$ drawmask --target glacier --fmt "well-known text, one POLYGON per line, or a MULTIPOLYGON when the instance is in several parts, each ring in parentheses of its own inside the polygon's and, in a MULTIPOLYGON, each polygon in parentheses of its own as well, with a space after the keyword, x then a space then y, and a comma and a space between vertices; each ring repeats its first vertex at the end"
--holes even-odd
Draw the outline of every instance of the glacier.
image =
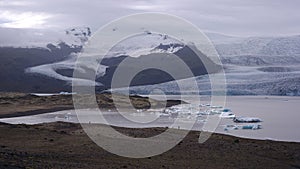
MULTIPOLYGON (((281 37, 236 37, 223 35, 212 33, 207 33, 207 35, 215 46, 218 52, 225 71, 227 90, 227 95, 279 95, 300 96, 300 35, 281 37)), ((179 40, 162 34, 153 33, 149 31, 145 31, 140 34, 136 35, 131 38, 126 39, 115 46, 110 50, 106 57, 115 57, 125 55, 136 57, 153 53, 174 53, 179 50, 184 46, 179 40)), ((167 94, 212 94, 210 80, 208 74, 196 77, 154 85, 130 87, 130 92, 136 94, 145 94, 150 93, 155 89, 160 89, 167 94), (191 90, 189 84, 192 80, 196 80, 199 88, 199 91, 191 90), (184 89, 179 92, 177 82, 183 83, 184 89)), ((52 78, 63 80, 70 83, 73 78, 58 73, 57 69, 73 69, 78 54, 75 54, 66 60, 59 62, 27 68, 26 73, 35 73, 45 75, 52 78)), ((87 28, 73 28, 65 31, 65 40, 67 44, 80 46, 87 42, 92 32, 87 28)), ((100 65, 97 71, 97 77, 103 75, 107 67, 104 65, 100 65)), ((93 64, 100 64, 97 61, 93 60, 93 64)), ((113 89, 120 92, 124 89, 113 89)))

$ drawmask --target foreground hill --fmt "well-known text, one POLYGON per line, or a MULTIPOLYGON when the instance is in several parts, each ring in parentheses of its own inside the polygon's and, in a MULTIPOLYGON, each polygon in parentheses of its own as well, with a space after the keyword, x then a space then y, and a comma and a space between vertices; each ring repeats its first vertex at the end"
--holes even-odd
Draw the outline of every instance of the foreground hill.
MULTIPOLYGON (((27 125, 16 125, 0 124, 0 168, 217 168, 256 168, 269 169, 278 168, 285 169, 300 168, 300 143, 279 142, 267 140, 263 141, 237 138, 235 137, 217 134, 213 134, 209 140, 202 144, 198 143, 199 132, 190 132, 186 138, 171 150, 158 156, 141 159, 134 159, 119 157, 104 150, 91 141, 83 131, 79 124, 61 123, 62 122, 29 126, 27 125)), ((165 129, 161 128, 141 129, 115 128, 120 132, 133 137, 145 137, 152 136, 164 131, 165 129)))

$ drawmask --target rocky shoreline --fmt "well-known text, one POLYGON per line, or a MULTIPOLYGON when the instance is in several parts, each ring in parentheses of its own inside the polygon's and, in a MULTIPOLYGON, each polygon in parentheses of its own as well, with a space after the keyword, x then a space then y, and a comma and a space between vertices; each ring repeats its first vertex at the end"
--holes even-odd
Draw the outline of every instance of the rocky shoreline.
MULTIPOLYGON (((74 109, 72 95, 64 95, 42 96, 36 96, 32 94, 16 93, 0 93, 0 118, 6 118, 33 115, 58 111, 65 110, 69 110, 74 109)), ((79 96, 83 99, 89 99, 95 96, 99 109, 115 109, 115 105, 117 102, 120 106, 125 107, 129 105, 133 105, 137 109, 159 108, 164 106, 169 107, 175 105, 181 104, 186 102, 178 100, 167 100, 166 103, 148 98, 135 95, 130 97, 130 102, 128 102, 128 96, 123 95, 119 94, 114 94, 114 101, 112 98, 112 93, 104 93, 100 94, 96 94, 96 96, 85 95, 79 96)))

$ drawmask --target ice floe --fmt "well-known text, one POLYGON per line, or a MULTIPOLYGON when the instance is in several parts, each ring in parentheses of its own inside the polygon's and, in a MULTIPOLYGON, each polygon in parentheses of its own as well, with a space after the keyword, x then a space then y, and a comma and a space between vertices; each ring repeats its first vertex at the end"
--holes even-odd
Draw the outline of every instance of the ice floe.
POLYGON ((236 117, 238 118, 234 118, 233 121, 237 123, 255 123, 262 122, 262 120, 258 118, 254 117, 236 117))

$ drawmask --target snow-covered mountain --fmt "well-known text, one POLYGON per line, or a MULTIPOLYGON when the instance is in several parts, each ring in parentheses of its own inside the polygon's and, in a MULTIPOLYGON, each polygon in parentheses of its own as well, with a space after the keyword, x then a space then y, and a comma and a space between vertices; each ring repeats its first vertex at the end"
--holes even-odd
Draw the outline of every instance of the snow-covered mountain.
POLYGON ((219 53, 224 64, 229 64, 249 66, 264 65, 275 65, 300 64, 300 35, 281 37, 252 37, 244 38, 240 37, 221 36, 221 41, 217 39, 219 37, 216 35, 208 34, 215 45, 218 52, 219 53))
MULTIPOLYGON (((129 58, 130 65, 126 66, 131 69, 142 63, 149 63, 155 62, 155 64, 169 65, 170 69, 175 65, 171 63, 178 63, 174 60, 166 55, 172 53, 177 55, 187 64, 191 66, 192 72, 196 75, 206 74, 207 72, 203 65, 202 61, 205 60, 207 65, 208 64, 214 67, 210 70, 217 70, 221 68, 215 64, 201 52, 195 53, 190 48, 174 38, 161 34, 145 31, 125 39, 112 47, 103 60, 94 55, 90 56, 83 56, 89 58, 81 59, 84 63, 81 63, 82 67, 82 74, 92 71, 95 66, 98 66, 98 70, 96 70, 96 78, 97 82, 96 85, 108 87, 114 72, 119 63, 125 58, 129 58), (203 60, 198 59, 200 56, 203 60)), ((30 67, 25 70, 26 73, 31 74, 37 74, 64 81, 71 84, 72 80, 74 66, 77 58, 77 54, 71 54, 67 59, 59 62, 52 63, 30 67)), ((140 79, 133 83, 133 85, 138 84, 152 84, 169 81, 170 80, 169 76, 153 70, 145 70, 142 75, 149 79, 140 79)), ((91 34, 89 29, 71 29, 66 31, 67 35, 78 38, 82 44, 85 42, 91 34)), ((70 47, 77 47, 72 40, 73 44, 70 47)), ((64 44, 71 44, 69 42, 64 44)))
MULTIPOLYGON (((223 35, 209 33, 208 36, 215 45, 218 52, 219 52, 226 74, 227 95, 232 95, 300 95, 300 36, 276 37, 251 37, 247 38, 239 37, 234 37, 223 35)), ((147 94, 156 89, 160 89, 168 94, 178 94, 180 93, 175 81, 156 85, 131 87, 131 92, 137 94, 147 94)), ((210 94, 211 91, 209 78, 206 74, 195 78, 198 84, 200 91, 190 91, 190 82, 194 78, 181 80, 181 84, 186 84, 181 94, 210 94)))
POLYGON ((72 28, 68 29, 65 31, 66 33, 64 37, 64 39, 62 39, 62 41, 71 46, 74 45, 81 46, 85 44, 89 39, 91 36, 91 29, 88 27, 75 27, 77 28, 72 28))
MULTIPOLYGON (((211 33, 206 34, 215 45, 220 55, 226 73, 228 94, 233 95, 247 94, 276 95, 300 95, 300 72, 299 68, 300 62, 300 36, 274 37, 237 37, 211 33)), ((65 30, 58 32, 53 32, 42 30, 25 30, 19 31, 12 29, 11 30, 0 28, 0 31, 8 32, 7 36, 0 37, 0 52, 2 67, 1 79, 8 82, 3 88, 8 89, 13 89, 18 88, 11 85, 15 80, 23 81, 29 84, 24 90, 36 90, 41 91, 45 88, 59 90, 59 85, 65 84, 66 90, 70 89, 70 83, 73 79, 72 74, 75 62, 83 46, 92 34, 88 27, 78 27, 65 30), (8 34, 16 33, 21 38, 17 39, 9 38, 8 34), (25 58, 24 52, 29 54, 25 58)), ((145 56, 152 56, 158 53, 179 53, 187 49, 186 46, 176 39, 162 34, 153 33, 146 31, 122 41, 114 46, 109 52, 106 58, 105 64, 100 65, 97 78, 103 76, 109 67, 114 66, 126 57, 130 57, 134 58, 132 64, 139 60, 145 60, 145 56)), ((137 87, 132 87, 132 90, 137 93, 146 93, 157 87, 164 89, 167 93, 178 94, 178 89, 175 82, 161 83, 163 84, 137 87)), ((210 91, 210 83, 207 75, 202 75, 196 78, 202 94, 208 94, 210 91)), ((189 90, 189 79, 185 79, 186 89, 185 93, 194 92, 189 90)), ((99 61, 95 60, 87 59, 94 64, 99 64, 99 61)))
POLYGON ((125 55, 133 57, 138 57, 142 55, 146 55, 152 53, 174 53, 176 52, 184 46, 181 42, 176 39, 163 34, 153 33, 149 31, 145 31, 145 32, 129 37, 130 38, 125 39, 117 44, 111 49, 106 57, 116 57, 121 55, 125 55))
MULTIPOLYGON (((182 43, 175 39, 162 34, 157 34, 146 31, 126 39, 115 45, 108 53, 104 58, 110 58, 122 56, 128 56, 136 58, 143 55, 147 55, 153 53, 174 53, 183 48, 184 46, 182 43)), ((31 73, 38 74, 65 81, 69 83, 72 81, 71 74, 66 75, 65 73, 66 71, 70 72, 74 67, 76 61, 77 55, 72 54, 67 59, 59 62, 36 66, 25 69, 27 73, 31 73)), ((84 44, 88 39, 91 35, 90 28, 74 28, 66 30, 66 35, 70 36, 65 43, 73 47, 77 47, 84 44)), ((94 58, 91 58, 86 61, 93 61, 94 59, 95 64, 99 64, 99 67, 97 73, 97 77, 104 75, 107 67, 107 65, 101 65, 99 60, 94 58)), ((90 63, 86 63, 87 67, 91 64, 90 63)))
POLYGON ((247 55, 276 55, 274 56, 284 55, 288 56, 295 55, 299 55, 300 53, 299 51, 300 47, 300 36, 292 36, 288 37, 261 37, 247 38, 241 41, 230 43, 224 44, 216 44, 218 50, 221 56, 222 55, 226 56, 247 55))
POLYGON ((61 32, 48 31, 44 30, 26 29, 6 29, 0 28, 1 35, 3 35, 0 39, 0 77, 1 81, 0 86, 0 91, 37 92, 48 92, 71 91, 71 86, 67 84, 73 79, 71 77, 61 76, 56 76, 58 75, 55 70, 59 69, 59 65, 56 67, 51 65, 58 63, 66 62, 63 67, 74 66, 74 63, 70 62, 71 59, 77 57, 77 54, 82 51, 82 46, 88 38, 89 34, 89 28, 79 28, 73 29, 67 34, 65 30, 61 32), (37 69, 30 69, 35 68, 37 69))

